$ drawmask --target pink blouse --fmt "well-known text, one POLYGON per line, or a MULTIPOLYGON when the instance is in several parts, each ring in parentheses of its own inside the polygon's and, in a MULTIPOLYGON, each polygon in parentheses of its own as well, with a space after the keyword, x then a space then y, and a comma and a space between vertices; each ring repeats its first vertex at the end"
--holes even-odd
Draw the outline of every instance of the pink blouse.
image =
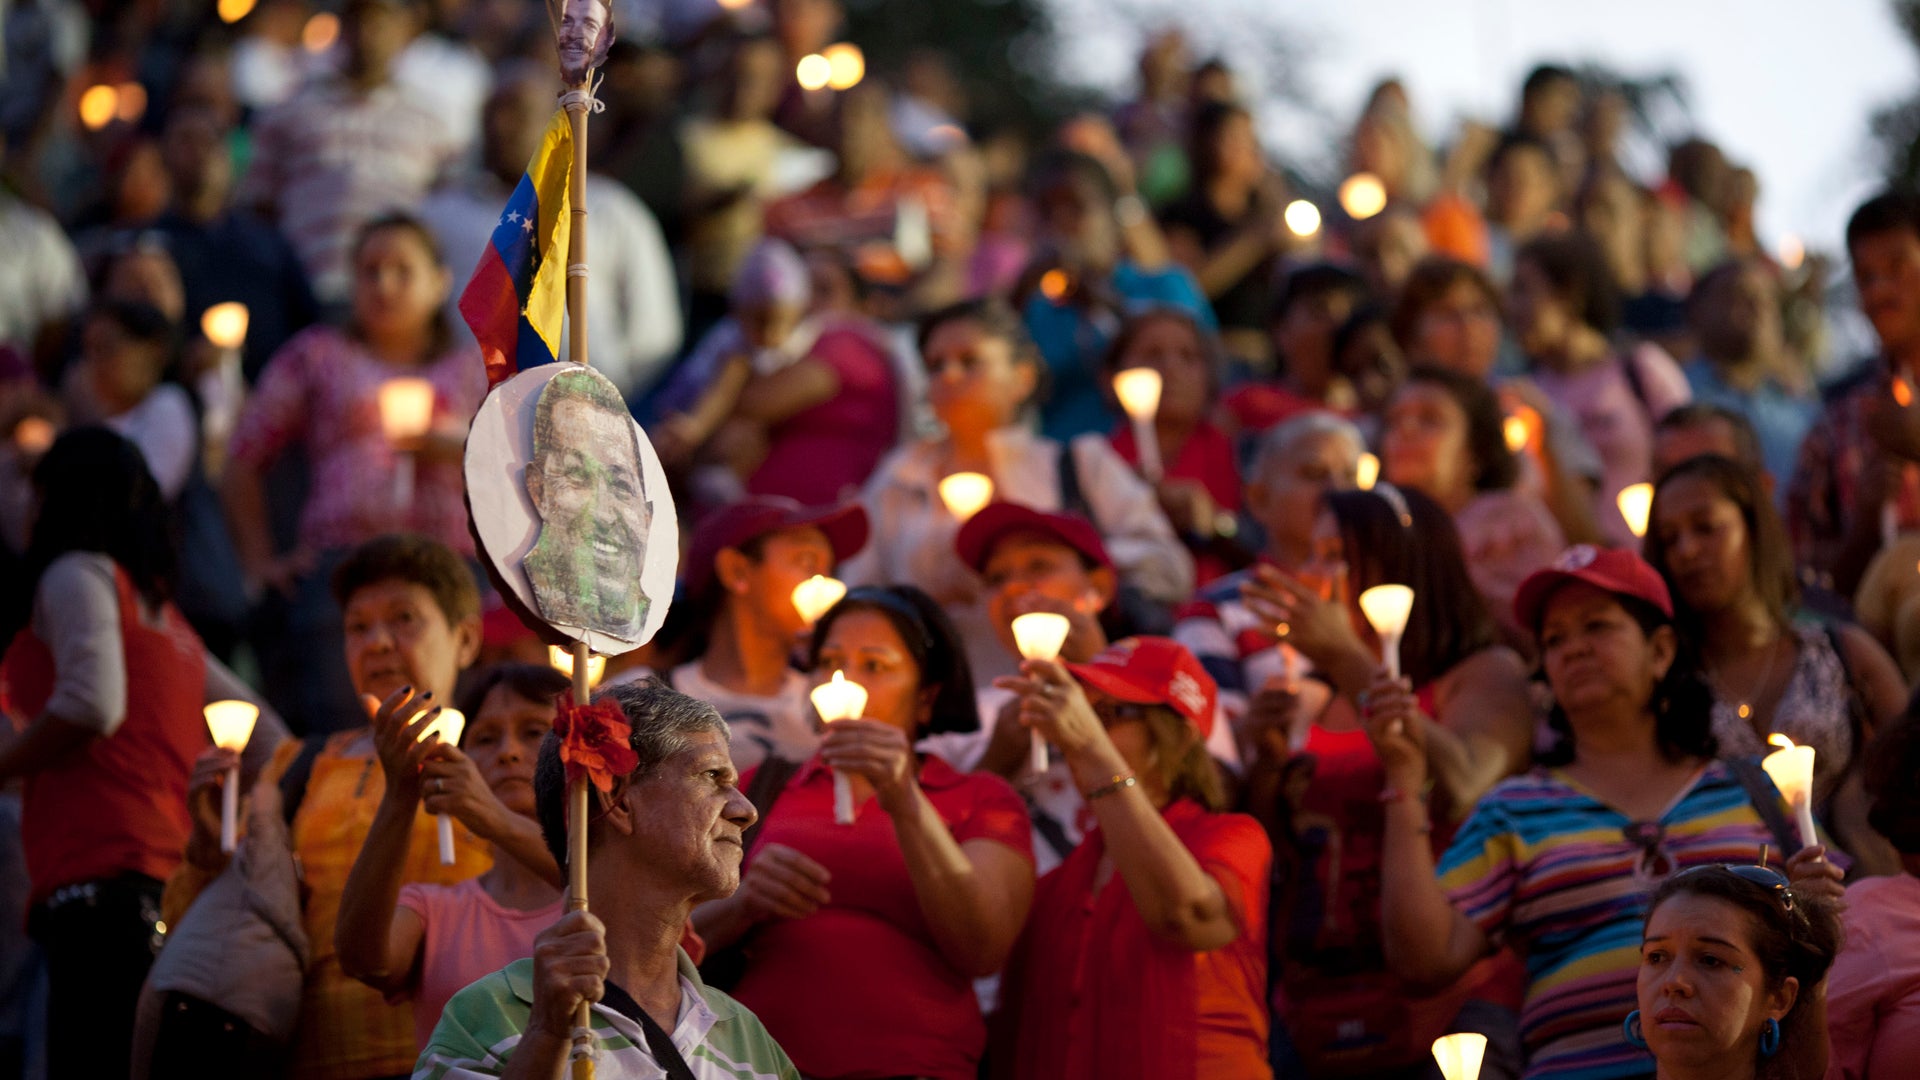
POLYGON ((262 469, 291 445, 305 446, 312 480, 299 523, 300 544, 316 552, 352 546, 382 534, 404 531, 433 537, 465 556, 474 555, 463 494, 461 463, 417 461, 410 498, 397 485, 395 473, 399 456, 383 434, 378 402, 380 385, 392 378, 411 375, 427 379, 435 388, 434 421, 436 428, 451 419, 466 427, 487 389, 482 359, 473 347, 454 349, 421 366, 406 370, 382 361, 337 328, 316 326, 293 337, 268 363, 242 412, 230 447, 233 459, 262 469))

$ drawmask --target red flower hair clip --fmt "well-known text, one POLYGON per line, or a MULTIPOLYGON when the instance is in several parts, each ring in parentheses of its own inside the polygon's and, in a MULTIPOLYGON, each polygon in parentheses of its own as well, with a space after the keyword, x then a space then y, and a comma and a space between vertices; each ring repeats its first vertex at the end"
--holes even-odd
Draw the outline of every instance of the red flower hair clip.
POLYGON ((553 729, 560 738, 560 755, 570 783, 586 775, 602 793, 611 791, 614 780, 627 777, 639 765, 639 757, 630 744, 632 729, 617 701, 608 696, 593 704, 578 705, 564 699, 559 702, 553 729))

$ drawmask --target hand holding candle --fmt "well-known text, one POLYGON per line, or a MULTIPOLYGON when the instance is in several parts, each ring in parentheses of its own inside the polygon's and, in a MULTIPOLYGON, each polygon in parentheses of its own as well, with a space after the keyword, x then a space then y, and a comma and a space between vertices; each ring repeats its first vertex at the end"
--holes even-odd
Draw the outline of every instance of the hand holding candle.
POLYGON ((1162 376, 1157 370, 1137 366, 1114 374, 1112 383, 1115 394, 1129 418, 1137 449, 1141 474, 1151 484, 1158 484, 1163 477, 1163 467, 1154 422, 1163 389, 1162 376))
POLYGON ((792 594, 793 605, 807 627, 812 627, 821 617, 844 597, 847 591, 846 585, 837 579, 822 575, 814 575, 796 586, 792 594))
MULTIPOLYGON (((1064 615, 1048 612, 1032 612, 1015 617, 1011 626, 1019 652, 1026 660, 1056 660, 1070 631, 1070 622, 1064 615)), ((1030 768, 1036 775, 1046 772, 1050 763, 1045 737, 1036 729, 1031 731, 1030 768)))
POLYGON ((1381 640, 1383 659, 1390 678, 1399 679, 1401 675, 1399 648, 1414 600, 1414 593, 1410 587, 1399 584, 1384 584, 1365 590, 1358 599, 1361 609, 1381 640))
MULTIPOLYGON (((214 745, 237 754, 243 752, 249 741, 259 715, 259 708, 250 702, 238 700, 223 700, 206 705, 203 711, 214 745)), ((232 853, 237 845, 237 805, 240 783, 240 770, 237 762, 228 771, 222 790, 221 849, 224 853, 232 853)))
POLYGON ((945 477, 938 484, 939 495, 951 515, 963 524, 992 501, 994 492, 993 480, 983 474, 972 472, 959 472, 945 477))
MULTIPOLYGON (((449 745, 457 745, 464 729, 465 717, 460 711, 444 707, 419 737, 422 742, 431 737, 449 745)), ((456 859, 451 817, 443 812, 438 817, 438 836, 440 861, 442 865, 453 865, 456 859)))
MULTIPOLYGON (((835 670, 830 681, 814 688, 810 694, 813 705, 823 722, 831 723, 839 720, 857 719, 863 714, 869 696, 865 686, 846 680, 842 671, 835 670)), ((852 825, 855 820, 852 792, 849 779, 843 774, 836 771, 833 775, 835 820, 837 824, 852 825)))
POLYGON ((1488 1041, 1486 1035, 1476 1032, 1465 1032, 1443 1036, 1433 1043, 1432 1052, 1446 1080, 1478 1080, 1488 1041))
POLYGON ((1776 733, 1769 736, 1768 743, 1781 748, 1763 758, 1762 767, 1793 809, 1803 848, 1819 843, 1811 808, 1815 753, 1811 746, 1796 745, 1785 735, 1776 733))

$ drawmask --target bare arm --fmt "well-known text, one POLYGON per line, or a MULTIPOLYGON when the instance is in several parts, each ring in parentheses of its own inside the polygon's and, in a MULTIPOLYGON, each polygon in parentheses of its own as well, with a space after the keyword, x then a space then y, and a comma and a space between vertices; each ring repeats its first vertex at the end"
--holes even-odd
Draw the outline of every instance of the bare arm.
POLYGON ((913 751, 903 731, 877 721, 853 720, 831 724, 822 746, 822 756, 832 768, 871 782, 879 805, 891 819, 920 906, 942 956, 956 969, 970 976, 985 976, 1001 969, 1024 923, 1031 901, 1034 878, 1031 860, 995 841, 980 839, 958 843, 919 785, 913 751))
POLYGON ((418 737, 437 710, 420 711, 428 703, 405 687, 383 702, 372 721, 372 734, 386 781, 385 792, 344 888, 334 929, 340 967, 345 973, 388 995, 411 989, 424 935, 418 916, 396 919, 396 908, 421 797, 420 765, 438 744, 420 744, 418 737))
POLYGON ((1526 689, 1526 673, 1518 656, 1506 648, 1494 648, 1472 655, 1440 680, 1436 724, 1426 729, 1428 764, 1435 782, 1456 820, 1461 819, 1494 784, 1524 767, 1531 757, 1533 711, 1526 689))
POLYGON ((799 413, 832 400, 840 391, 840 378, 831 366, 814 359, 803 359, 769 375, 755 375, 746 382, 738 396, 732 415, 768 426, 777 425, 799 413))

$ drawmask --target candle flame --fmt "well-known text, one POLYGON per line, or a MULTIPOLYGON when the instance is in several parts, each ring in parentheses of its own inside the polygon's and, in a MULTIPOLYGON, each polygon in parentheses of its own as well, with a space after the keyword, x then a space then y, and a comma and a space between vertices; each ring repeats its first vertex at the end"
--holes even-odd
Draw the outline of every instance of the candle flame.
POLYGON ((1636 537, 1644 537, 1647 530, 1654 493, 1654 486, 1650 483, 1643 482, 1627 486, 1617 494, 1616 503, 1629 528, 1636 537))
POLYGON ((971 472, 962 472, 949 475, 938 483, 939 495, 952 516, 963 523, 992 501, 994 490, 993 480, 983 474, 971 472))
POLYGON ((1488 1040, 1484 1034, 1471 1032, 1446 1035, 1436 1040, 1432 1047, 1432 1052, 1446 1080, 1477 1080, 1480 1073, 1488 1040))
POLYGON ((383 430, 390 441, 423 437, 431 427, 435 390, 428 380, 417 377, 397 377, 385 381, 379 389, 378 400, 383 430))
POLYGON ((1413 589, 1403 584, 1385 584, 1369 588, 1360 594, 1358 601, 1363 613, 1378 634, 1384 638, 1396 636, 1404 632, 1414 599, 1413 589))
POLYGON ((1315 235, 1320 229, 1323 217, 1318 209, 1312 202, 1300 198, 1290 203, 1284 211, 1284 219, 1290 231, 1297 237, 1304 239, 1315 235))
POLYGON ((1362 453, 1358 460, 1355 476, 1357 487, 1363 490, 1371 490, 1377 482, 1380 474, 1381 466, 1378 457, 1370 453, 1362 453))
POLYGON ((830 680, 813 688, 809 696, 822 721, 829 722, 858 718, 863 714, 869 697, 868 692, 861 684, 845 679, 843 671, 835 670, 830 680))
POLYGON ((220 748, 238 753, 245 749, 259 716, 259 708, 250 702, 232 699, 213 702, 204 706, 203 713, 213 741, 220 748))
POLYGON ((1152 368, 1134 367, 1115 373, 1112 382, 1114 392, 1124 411, 1134 420, 1149 421, 1156 415, 1164 383, 1160 372, 1152 368))
POLYGON ((1797 745, 1788 736, 1782 733, 1773 733, 1768 736, 1767 742, 1771 745, 1786 748, 1791 748, 1797 745))
POLYGON ((1065 616, 1050 612, 1032 612, 1015 617, 1011 626, 1018 650, 1025 659, 1053 660, 1057 658, 1070 630, 1070 622, 1065 616))
POLYGON ((1380 213, 1387 205, 1388 197, 1382 181, 1371 173, 1361 172, 1347 178, 1341 185, 1338 192, 1338 199, 1343 209, 1356 221, 1368 219, 1380 213))
POLYGON ((238 349, 244 342, 249 324, 249 309, 242 303, 230 301, 210 306, 203 315, 201 322, 202 334, 213 344, 224 349, 238 349))
POLYGON ((1908 407, 1913 402, 1913 392, 1909 383, 1903 377, 1896 377, 1892 383, 1892 393, 1897 405, 1903 408, 1908 407))
POLYGON ((796 586, 792 593, 792 603, 804 622, 810 627, 845 596, 847 589, 845 584, 834 578, 822 575, 814 575, 796 586))
MULTIPOLYGON (((573 671, 573 655, 570 649, 557 646, 549 646, 549 663, 552 668, 571 678, 573 671)), ((597 688, 604 674, 608 657, 589 653, 587 672, 589 689, 597 688)))
POLYGON ((461 711, 450 708, 443 708, 420 734, 419 741, 424 742, 431 738, 435 738, 448 745, 457 745, 464 729, 466 718, 461 711))

